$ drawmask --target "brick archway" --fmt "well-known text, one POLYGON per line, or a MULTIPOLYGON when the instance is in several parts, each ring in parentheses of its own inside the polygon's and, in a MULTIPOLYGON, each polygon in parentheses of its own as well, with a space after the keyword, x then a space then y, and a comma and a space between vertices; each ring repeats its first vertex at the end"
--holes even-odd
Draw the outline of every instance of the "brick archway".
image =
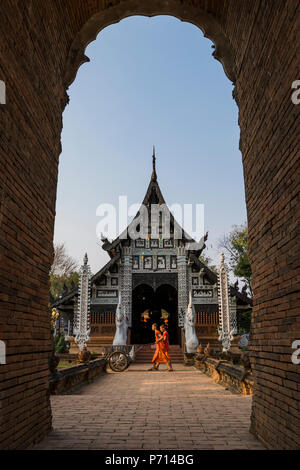
POLYGON ((291 102, 291 83, 298 78, 295 51, 297 40, 296 34, 300 27, 299 4, 293 0, 270 2, 263 0, 238 2, 234 0, 110 0, 82 2, 78 0, 60 0, 48 2, 10 0, 0 5, 0 24, 2 35, 0 50, 0 79, 6 83, 6 105, 0 105, 0 140, 1 172, 0 176, 1 338, 7 342, 7 365, 1 365, 2 421, 5 425, 1 445, 5 448, 25 448, 42 438, 52 425, 48 393, 48 359, 51 348, 48 309, 48 275, 53 255, 53 238, 58 160, 61 149, 62 112, 67 102, 66 88, 74 78, 80 63, 85 62, 84 49, 102 28, 127 16, 168 14, 199 26, 216 45, 215 56, 222 62, 226 74, 235 84, 235 97, 239 106, 239 117, 250 243, 250 255, 253 271, 254 308, 252 330, 252 362, 255 371, 256 387, 253 403, 252 431, 271 448, 296 448, 300 446, 298 405, 299 399, 299 366, 291 363, 291 345, 300 326, 300 317, 297 308, 299 286, 296 281, 299 270, 296 230, 297 164, 296 119, 300 109, 291 102))
POLYGON ((211 39, 214 43, 214 49, 213 56, 222 63, 225 73, 230 80, 234 83, 236 78, 235 68, 234 51, 219 22, 212 13, 204 9, 199 2, 180 2, 176 0, 167 1, 155 0, 150 1, 128 0, 125 2, 111 2, 110 8, 104 9, 95 9, 88 19, 82 26, 74 38, 68 55, 67 64, 64 77, 65 86, 69 86, 75 78, 79 66, 90 60, 84 53, 87 46, 91 41, 95 40, 97 36, 104 28, 125 18, 130 16, 139 15, 151 17, 159 15, 166 15, 173 16, 183 21, 191 23, 200 28, 203 32, 205 37, 211 39))

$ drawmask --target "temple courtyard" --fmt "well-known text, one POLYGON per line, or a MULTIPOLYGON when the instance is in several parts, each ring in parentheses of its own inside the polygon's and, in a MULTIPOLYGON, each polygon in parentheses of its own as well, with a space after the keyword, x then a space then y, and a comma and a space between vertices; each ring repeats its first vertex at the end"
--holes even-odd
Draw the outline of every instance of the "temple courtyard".
POLYGON ((234 450, 264 450, 262 446, 249 431, 252 397, 232 393, 193 367, 188 367, 175 363, 173 373, 168 373, 164 364, 158 372, 148 372, 149 364, 132 364, 128 370, 122 373, 105 373, 91 384, 83 386, 71 395, 59 395, 51 397, 53 420, 53 430, 34 450, 53 450, 57 449, 76 450, 83 449, 122 450, 126 449, 133 450, 149 449, 160 450, 234 450))

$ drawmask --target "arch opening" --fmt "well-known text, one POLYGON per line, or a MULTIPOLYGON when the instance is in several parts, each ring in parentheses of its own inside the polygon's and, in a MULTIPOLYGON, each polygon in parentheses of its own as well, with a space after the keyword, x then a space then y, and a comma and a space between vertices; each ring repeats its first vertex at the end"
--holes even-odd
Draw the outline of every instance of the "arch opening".
MULTIPOLYGON (((103 115, 108 122, 109 119, 111 119, 111 129, 112 128, 113 128, 117 129, 117 125, 119 124, 118 120, 117 123, 113 118, 112 120, 111 118, 113 117, 113 113, 109 114, 104 112, 106 111, 104 109, 103 115)), ((226 92, 229 91, 228 95, 226 95, 226 101, 228 96, 229 100, 227 101, 230 103, 231 101, 233 108, 234 106, 234 113, 238 112, 237 111, 236 105, 233 100, 230 99, 231 92, 232 92, 230 83, 225 81, 227 83, 227 87, 226 92)), ((218 113, 219 109, 218 108, 218 112, 215 108, 213 119, 211 119, 211 116, 206 116, 206 121, 211 121, 211 125, 210 123, 211 128, 215 125, 216 125, 216 122, 214 122, 218 117, 216 116, 217 112, 220 116, 220 113, 218 113)), ((242 177, 241 164, 240 155, 238 152, 238 158, 236 167, 237 165, 237 168, 240 163, 240 166, 239 173, 236 173, 237 177, 241 181, 242 181, 242 177)), ((209 45, 207 43, 209 42, 203 40, 203 36, 200 31, 200 33, 199 38, 200 36, 200 41, 203 41, 203 44, 205 44, 205 48, 208 49, 209 45)), ((124 148, 124 160, 126 160, 127 158, 129 165, 130 163, 128 159, 128 149, 124 148)), ((218 74, 222 76, 222 80, 223 78, 223 74, 221 71, 220 67, 215 62, 214 67, 216 68, 218 67, 219 69, 218 74)), ((87 74, 90 67, 84 67, 81 71, 87 74)), ((135 15, 131 14, 133 15, 128 15, 125 17, 130 19, 134 16, 136 16, 138 19, 139 17, 143 18, 139 15, 135 15)), ((101 139, 105 139, 105 129, 103 136, 100 134, 101 130, 101 125, 99 125, 100 132, 97 130, 101 136, 101 139)), ((101 172, 107 171, 107 166, 101 165, 104 168, 101 168, 101 172)), ((96 42, 99 42, 100 43, 103 38, 102 37, 98 37, 96 42)), ((197 28, 192 28, 194 31, 194 35, 198 34, 198 31, 195 29, 197 28)), ((178 19, 178 16, 172 15, 169 17, 173 19, 173 18, 178 19)), ((164 16, 167 16, 165 15, 154 15, 156 18, 164 16)), ((116 28, 115 26, 112 28, 107 28, 110 29, 116 29, 120 26, 116 25, 116 28)), ((106 176, 110 177, 108 178, 113 177, 111 172, 111 174, 107 173, 109 174, 106 176)), ((217 125, 218 127, 222 126, 223 125, 219 122, 217 125)), ((140 199, 136 199, 136 203, 140 203, 140 199)), ((78 81, 80 81, 82 77, 82 74, 79 78, 78 76, 78 81)), ((118 132, 116 130, 115 134, 115 137, 117 137, 118 132)), ((96 63, 96 59, 97 57, 95 54, 95 61, 92 62, 95 63, 96 63)), ((236 124, 236 118, 234 114, 234 121, 236 124)), ((185 93, 188 93, 188 89, 184 90, 185 93)), ((106 149, 109 142, 107 140, 106 145, 106 149)), ((111 140, 113 141, 113 142, 117 140, 117 138, 111 140)), ((200 170, 202 170, 197 168, 196 171, 196 172, 200 170)), ((194 22, 188 22, 190 23, 194 25, 194 22)), ((179 22, 175 22, 178 24, 181 26, 179 22)), ((151 140, 151 148, 153 142, 151 140)), ((163 158, 166 154, 162 154, 163 158)), ((242 194, 242 198, 244 198, 244 194, 242 194)), ((202 194, 205 194, 203 193, 199 195, 201 195, 201 197, 203 197, 202 194)), ((211 95, 212 99, 213 99, 214 96, 211 95)), ((238 126, 236 126, 238 130, 239 132, 239 130, 238 126)), ((196 133, 198 131, 193 131, 195 130, 192 131, 196 133)), ((211 61, 212 65, 214 61, 211 61)), ((204 88, 202 83, 202 89, 204 88)), ((96 101, 93 96, 94 101, 96 102, 96 101)), ((216 101, 218 101, 218 98, 216 98, 216 101)), ((211 139, 211 142, 213 142, 213 139, 211 139)), ((201 145, 201 142, 199 142, 199 145, 201 145)), ((117 87, 119 84, 120 83, 117 83, 117 87)), ((99 113, 100 115, 102 112, 102 110, 100 114, 100 110, 99 113)), ((207 92, 207 88, 206 91, 207 95, 208 94, 207 92)), ((95 135, 96 133, 96 128, 95 130, 95 135)), ((74 156, 73 154, 72 158, 72 160, 74 156)), ((149 93, 148 91, 145 93, 149 93)), ((130 114, 130 110, 129 108, 129 112, 130 114)), ((126 190, 127 190, 126 186, 125 189, 126 190)), ((187 118, 186 121, 184 122, 187 122, 187 118)), ((139 195, 140 193, 142 197, 142 195, 140 192, 139 195)), ((196 100, 193 101, 196 102, 196 100)), ((202 200, 199 201, 202 202, 202 200)), ((235 223, 235 222, 236 221, 232 222, 235 223)), ((97 54, 97 49, 96 52, 97 54)), ((91 53, 93 52, 92 50, 91 53)), ((209 53, 208 56, 209 58, 209 53)), ((216 94, 215 97, 217 96, 216 94)), ((101 104, 102 105, 103 101, 101 104)), ((229 134, 228 132, 227 135, 229 134)), ((237 138, 236 141, 237 143, 237 138)))

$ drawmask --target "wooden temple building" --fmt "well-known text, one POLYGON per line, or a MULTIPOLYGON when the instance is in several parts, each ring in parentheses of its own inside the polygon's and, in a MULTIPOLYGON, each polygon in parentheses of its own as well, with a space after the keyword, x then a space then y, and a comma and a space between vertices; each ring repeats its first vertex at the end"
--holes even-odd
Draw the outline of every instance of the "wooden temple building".
MULTIPOLYGON (((89 349, 96 352, 104 345, 111 345, 115 334, 115 314, 120 292, 123 309, 126 313, 129 326, 127 344, 145 344, 153 341, 152 323, 167 323, 171 344, 181 344, 184 316, 188 303, 190 290, 196 314, 196 332, 201 344, 217 342, 217 328, 219 321, 218 307, 217 274, 206 265, 199 258, 205 246, 204 241, 196 244, 179 226, 170 212, 170 237, 163 238, 162 217, 159 213, 158 234, 150 233, 151 216, 151 205, 166 205, 157 180, 155 161, 155 154, 153 154, 153 169, 149 185, 142 204, 147 208, 149 219, 149 236, 135 239, 120 236, 111 242, 104 238, 102 248, 109 254, 110 260, 91 279, 91 338, 89 349), (178 239, 174 235, 179 227, 182 232, 182 238, 178 239)), ((69 292, 65 292, 61 298, 51 305, 61 312, 65 333, 71 337, 73 333, 73 315, 77 307, 78 293, 76 288, 69 292)), ((236 286, 230 286, 230 295, 231 309, 237 313, 237 320, 242 311, 251 309, 251 299, 243 292, 239 292, 236 286)))

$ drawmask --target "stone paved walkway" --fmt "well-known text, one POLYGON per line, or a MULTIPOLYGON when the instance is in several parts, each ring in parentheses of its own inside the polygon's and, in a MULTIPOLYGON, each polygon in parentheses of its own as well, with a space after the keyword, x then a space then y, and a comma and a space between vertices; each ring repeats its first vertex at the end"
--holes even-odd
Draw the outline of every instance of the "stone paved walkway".
POLYGON ((146 372, 148 365, 133 364, 127 372, 116 374, 110 373, 100 377, 91 384, 83 387, 75 395, 52 396, 53 424, 54 430, 34 449, 100 449, 115 450, 128 449, 132 450, 145 449, 161 450, 226 449, 263 449, 261 445, 249 432, 251 404, 251 397, 232 394, 196 369, 175 364, 175 373, 169 373, 164 369, 158 372, 146 372))

